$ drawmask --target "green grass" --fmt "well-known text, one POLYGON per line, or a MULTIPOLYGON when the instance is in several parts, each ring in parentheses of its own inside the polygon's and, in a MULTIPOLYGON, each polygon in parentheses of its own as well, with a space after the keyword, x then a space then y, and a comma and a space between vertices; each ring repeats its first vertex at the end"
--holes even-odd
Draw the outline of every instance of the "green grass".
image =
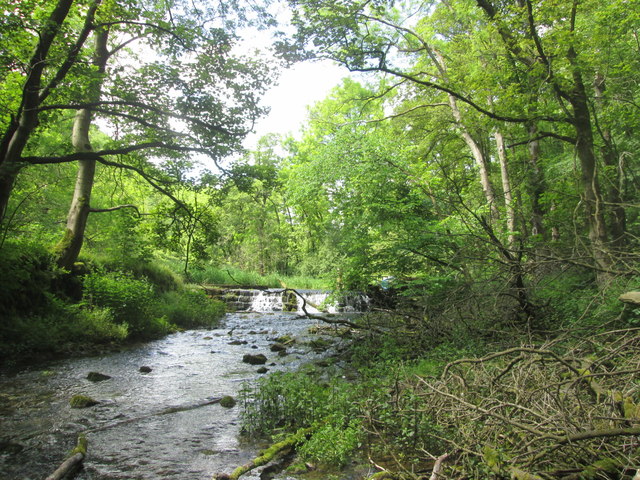
POLYGON ((331 289, 331 283, 327 280, 301 276, 285 276, 274 273, 266 275, 261 275, 256 272, 246 272, 233 267, 220 267, 209 266, 199 269, 194 269, 190 271, 190 281, 199 284, 239 285, 248 286, 258 286, 279 288, 285 285, 290 288, 305 289, 313 289, 324 290, 331 289))

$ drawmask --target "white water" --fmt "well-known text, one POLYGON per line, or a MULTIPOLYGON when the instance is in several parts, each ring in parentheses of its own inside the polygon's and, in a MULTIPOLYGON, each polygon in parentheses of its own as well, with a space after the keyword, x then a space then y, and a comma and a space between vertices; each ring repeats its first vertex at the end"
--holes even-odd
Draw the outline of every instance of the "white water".
MULTIPOLYGON (((296 294, 297 304, 297 314, 304 314, 303 305, 305 306, 306 312, 315 314, 322 313, 355 312, 366 310, 369 302, 369 300, 366 296, 358 294, 344 298, 341 302, 329 301, 330 293, 326 292, 307 290, 299 290, 306 303, 296 294)), ((283 290, 265 290, 259 292, 253 299, 250 310, 254 312, 266 312, 283 311, 283 290)))

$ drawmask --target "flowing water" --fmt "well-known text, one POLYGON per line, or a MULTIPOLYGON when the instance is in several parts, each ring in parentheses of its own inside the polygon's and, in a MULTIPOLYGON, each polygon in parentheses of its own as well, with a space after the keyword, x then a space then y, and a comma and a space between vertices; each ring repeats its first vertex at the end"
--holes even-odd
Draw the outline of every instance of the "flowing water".
POLYGON ((185 410, 180 408, 203 404, 226 395, 236 396, 244 383, 260 377, 255 366, 241 362, 244 354, 266 354, 268 371, 291 370, 320 356, 303 345, 308 329, 314 322, 289 313, 272 313, 228 314, 221 328, 186 331, 124 351, 96 357, 71 359, 54 362, 0 377, 0 480, 43 479, 57 467, 75 444, 78 434, 85 432, 89 443, 88 453, 78 479, 158 479, 189 480, 210 479, 215 472, 227 472, 254 457, 257 451, 256 444, 243 441, 240 435, 240 405, 228 410, 216 403, 185 410), (286 356, 280 356, 269 349, 275 337, 286 334, 298 339, 286 356), (82 409, 70 409, 69 400, 75 394, 86 394, 99 401, 98 406, 82 409), (86 379, 92 370, 111 376, 109 380, 93 383, 86 379), (140 373, 140 366, 149 366, 152 372, 140 373))

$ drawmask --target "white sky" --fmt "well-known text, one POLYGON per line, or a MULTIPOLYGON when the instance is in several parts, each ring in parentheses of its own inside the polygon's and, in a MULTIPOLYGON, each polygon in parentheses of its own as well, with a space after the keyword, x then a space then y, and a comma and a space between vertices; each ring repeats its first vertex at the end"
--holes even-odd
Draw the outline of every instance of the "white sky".
POLYGON ((309 61, 296 64, 281 73, 278 84, 269 90, 263 98, 262 103, 270 107, 270 113, 257 122, 253 133, 248 136, 244 143, 245 147, 251 149, 257 144, 258 139, 269 133, 285 134, 290 133, 298 137, 302 126, 306 121, 308 107, 325 98, 329 93, 349 72, 344 68, 326 60, 313 62, 309 61))

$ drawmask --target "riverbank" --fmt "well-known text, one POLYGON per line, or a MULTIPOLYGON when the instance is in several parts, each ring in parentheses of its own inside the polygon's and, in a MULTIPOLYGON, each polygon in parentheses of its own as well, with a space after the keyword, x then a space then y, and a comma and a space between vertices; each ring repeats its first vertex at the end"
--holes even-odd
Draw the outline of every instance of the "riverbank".
POLYGON ((632 479, 640 469, 639 435, 640 399, 637 383, 640 378, 640 330, 617 318, 603 324, 531 334, 513 330, 499 342, 491 337, 449 339, 430 349, 408 330, 398 335, 401 318, 369 319, 384 334, 359 333, 340 359, 335 359, 326 370, 309 369, 265 378, 245 401, 244 426, 253 435, 273 435, 277 440, 305 429, 313 430, 296 446, 296 455, 277 478, 326 479, 363 478, 414 479, 439 474, 445 478, 582 479, 632 479))

